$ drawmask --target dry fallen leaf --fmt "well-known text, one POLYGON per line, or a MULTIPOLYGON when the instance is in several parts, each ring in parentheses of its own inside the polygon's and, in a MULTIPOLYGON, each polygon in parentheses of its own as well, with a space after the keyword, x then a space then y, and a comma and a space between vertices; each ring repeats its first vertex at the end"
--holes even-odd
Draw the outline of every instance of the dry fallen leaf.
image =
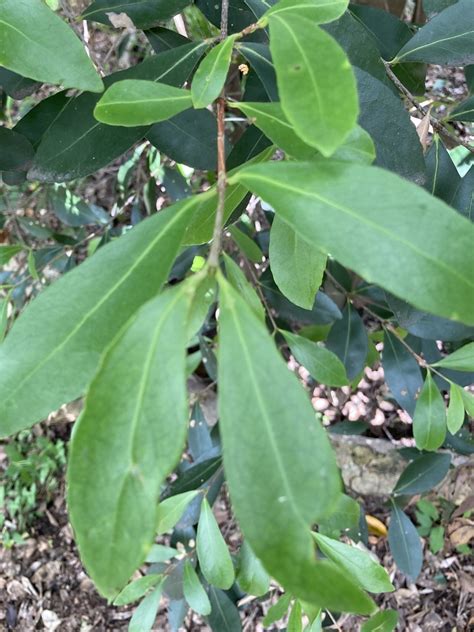
POLYGON ((448 528, 448 534, 452 546, 456 547, 467 544, 474 538, 474 521, 466 519, 460 518, 451 523, 448 528))

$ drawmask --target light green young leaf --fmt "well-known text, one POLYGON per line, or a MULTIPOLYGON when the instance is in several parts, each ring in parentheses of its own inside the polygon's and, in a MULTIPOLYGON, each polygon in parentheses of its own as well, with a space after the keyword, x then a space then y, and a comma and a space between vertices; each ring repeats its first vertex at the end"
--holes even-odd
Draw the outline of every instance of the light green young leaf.
POLYGON ((252 549, 270 574, 295 595, 307 601, 330 608, 359 612, 372 610, 372 603, 365 594, 330 562, 315 560, 310 525, 331 512, 340 488, 339 474, 326 433, 317 421, 310 403, 295 376, 289 372, 265 327, 238 293, 219 274, 220 300, 219 339, 219 397, 220 427, 224 450, 224 466, 237 519, 252 549))
POLYGON ((20 245, 0 245, 0 266, 4 266, 9 262, 11 258, 17 254, 22 251, 23 247, 20 245))
POLYGON ((218 98, 224 86, 230 65, 235 38, 235 36, 229 36, 212 49, 200 64, 194 76, 191 86, 192 101, 195 108, 205 108, 218 98))
POLYGON ((392 592, 394 588, 389 578, 387 571, 366 552, 355 546, 351 546, 318 533, 313 533, 313 536, 322 552, 342 568, 347 573, 355 579, 366 590, 375 593, 388 592, 392 592))
POLYGON ((196 496, 199 492, 199 490, 193 490, 172 496, 159 503, 157 514, 157 534, 163 534, 169 532, 175 526, 182 516, 187 506, 196 496))
POLYGON ((463 389, 461 389, 461 394, 466 412, 472 418, 474 418, 474 395, 471 393, 463 389))
POLYGON ((108 88, 95 107, 94 116, 99 122, 107 124, 128 127, 132 127, 151 124, 168 119, 192 106, 191 92, 165 84, 152 81, 128 79, 114 83, 108 88))
POLYGON ((209 583, 217 588, 228 589, 232 586, 235 578, 233 563, 227 546, 223 538, 211 508, 206 498, 204 498, 201 507, 201 512, 198 525, 196 547, 200 568, 204 576, 209 583))
POLYGON ((24 76, 41 82, 58 84, 66 88, 74 88, 100 93, 103 89, 103 83, 86 52, 83 45, 72 29, 41 0, 0 0, 0 39, 2 43, 0 50, 0 65, 24 76))
POLYGON ((264 14, 264 18, 274 15, 284 15, 289 12, 294 12, 309 19, 313 22, 320 24, 334 21, 344 13, 348 6, 348 0, 279 0, 275 5, 264 14))
POLYGON ((358 124, 349 134, 342 145, 336 151, 332 157, 336 160, 354 162, 368 165, 373 163, 376 157, 376 151, 374 142, 369 134, 361 127, 358 124))
POLYGON ((272 273, 276 284, 282 293, 295 304, 305 309, 311 310, 314 304, 316 294, 322 282, 327 260, 327 254, 320 250, 317 244, 312 244, 302 238, 291 225, 286 222, 279 216, 275 216, 271 227, 269 253, 272 273))
POLYGON ((316 169, 314 163, 291 163, 275 162, 243 168, 231 179, 231 183, 241 182, 271 205, 280 216, 293 227, 301 238, 331 254, 341 263, 361 275, 366 281, 376 283, 422 310, 474 325, 474 315, 471 298, 474 291, 474 280, 470 272, 474 267, 474 225, 445 204, 414 185, 376 167, 321 160, 316 169), (457 243, 457 248, 446 248, 446 243, 457 243))
POLYGON ((356 82, 349 62, 344 52, 332 37, 313 23, 297 14, 288 12, 270 16, 270 47, 276 71, 278 87, 282 108, 297 134, 308 144, 316 148, 325 156, 330 156, 343 142, 357 122, 358 110, 358 102, 356 82))
POLYGON ((394 610, 383 610, 378 612, 361 626, 361 632, 393 632, 397 626, 398 620, 398 613, 394 610))
POLYGON ((465 416, 463 394, 462 396, 463 389, 459 386, 453 383, 450 385, 450 399, 447 411, 447 429, 453 435, 457 433, 463 425, 465 416))
POLYGON ((281 331, 286 340, 295 359, 305 367, 314 379, 326 385, 335 387, 340 386, 347 385, 349 382, 344 365, 336 355, 329 350, 302 336, 286 331, 281 331))
POLYGON ((150 632, 154 624, 158 612, 162 591, 162 583, 153 592, 146 596, 134 612, 129 624, 128 632, 150 632))
POLYGON ((109 348, 87 394, 84 410, 75 428, 71 444, 68 472, 68 502, 71 519, 82 560, 100 592, 112 599, 145 559, 155 534, 160 486, 179 459, 185 444, 188 417, 185 372, 186 323, 196 277, 191 277, 188 281, 160 295, 146 304, 123 334, 109 348), (166 359, 167 370, 163 372, 163 363, 166 359))
POLYGON ((113 602, 115 606, 122 606, 133 602, 139 599, 148 592, 150 588, 163 581, 163 576, 158 574, 151 574, 143 576, 127 585, 118 595, 113 602))
POLYGON ((263 624, 266 628, 282 618, 288 610, 291 600, 291 594, 287 593, 284 593, 275 604, 270 607, 266 615, 263 620, 263 624))
POLYGON ((287 628, 286 627, 287 632, 303 632, 302 617, 302 610, 300 602, 296 599, 290 612, 287 628))
POLYGON ((54 409, 80 396, 96 371, 102 352, 138 308, 157 293, 167 277, 173 261, 178 253, 185 229, 193 212, 195 198, 177 204, 144 221, 124 236, 100 249, 89 259, 54 283, 29 305, 17 320, 0 348, 0 391, 4 393, 0 405, 0 436, 6 436, 27 427, 45 417, 54 409), (31 331, 43 332, 31 339, 31 331))
POLYGON ((254 240, 250 238, 247 234, 235 225, 231 225, 228 230, 233 240, 244 255, 248 260, 254 263, 261 263, 263 258, 263 254, 260 248, 254 240))
POLYGON ((470 342, 433 365, 434 366, 456 370, 461 371, 474 371, 474 342, 470 342))
POLYGON ((341 493, 338 498, 336 508, 330 516, 319 523, 319 526, 323 526, 329 530, 336 530, 340 531, 345 530, 349 530, 356 527, 359 523, 360 515, 360 506, 357 501, 345 494, 341 493))
POLYGON ((151 564, 156 563, 164 562, 178 555, 178 551, 174 548, 158 544, 154 544, 148 553, 146 558, 146 562, 151 564))
POLYGON ((429 371, 428 371, 424 385, 417 400, 413 420, 413 430, 414 436, 418 449, 432 451, 437 450, 443 444, 446 434, 446 411, 443 398, 438 388, 429 371))
POLYGON ((268 592, 270 584, 270 578, 259 560, 255 555, 247 541, 245 539, 239 552, 239 564, 237 576, 237 581, 241 588, 249 594, 256 596, 262 596, 268 592))
POLYGON ((265 322, 265 310, 254 288, 252 287, 242 271, 234 260, 226 254, 224 253, 223 257, 225 262, 226 276, 233 287, 239 292, 261 321, 265 322))
POLYGON ((238 107, 257 127, 262 130, 269 139, 278 147, 290 155, 302 160, 310 160, 319 155, 317 150, 304 142, 296 132, 294 128, 288 120, 284 113, 280 103, 274 102, 255 103, 251 102, 239 102, 238 107))
POLYGON ((8 324, 8 314, 9 298, 9 294, 8 297, 0 299, 0 342, 2 342, 5 336, 6 331, 8 324))
POLYGON ((211 612, 211 605, 206 592, 202 585, 196 572, 189 560, 186 560, 183 572, 183 590, 184 596, 187 602, 192 609, 199 614, 206 616, 211 612))

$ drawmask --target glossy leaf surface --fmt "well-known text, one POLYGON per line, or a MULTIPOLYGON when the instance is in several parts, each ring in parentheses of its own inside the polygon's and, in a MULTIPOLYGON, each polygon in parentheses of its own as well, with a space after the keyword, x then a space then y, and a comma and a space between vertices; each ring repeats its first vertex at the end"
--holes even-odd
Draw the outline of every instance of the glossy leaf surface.
POLYGON ((441 394, 429 371, 428 371, 424 385, 418 398, 413 419, 413 431, 417 447, 421 450, 435 451, 443 444, 446 434, 446 412, 444 402, 441 394))

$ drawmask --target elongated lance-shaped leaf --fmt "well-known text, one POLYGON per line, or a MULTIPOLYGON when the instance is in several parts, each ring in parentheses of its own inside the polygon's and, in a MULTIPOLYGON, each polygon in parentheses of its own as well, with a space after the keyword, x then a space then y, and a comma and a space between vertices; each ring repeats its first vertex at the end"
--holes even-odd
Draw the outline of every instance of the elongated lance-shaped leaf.
POLYGON ((421 570, 423 561, 423 551, 419 534, 410 519, 397 503, 392 501, 392 511, 390 519, 388 538, 391 553, 399 569, 414 581, 418 576, 421 570))
POLYGON ((194 199, 179 203, 143 222, 126 235, 100 249, 97 253, 53 284, 28 306, 15 323, 0 349, 0 436, 5 436, 28 427, 65 403, 81 395, 97 369, 101 353, 137 309, 156 294, 166 279, 181 244, 187 223, 193 212, 194 199))
POLYGON ((209 583, 217 588, 228 589, 232 586, 235 578, 234 568, 230 554, 208 501, 204 498, 201 505, 201 512, 198 525, 196 545, 200 568, 204 576, 209 583))
POLYGON ((97 92, 103 91, 103 84, 84 48, 72 29, 41 0, 0 0, 0 38, 1 42, 0 53, 0 65, 24 76, 38 81, 61 85, 65 88, 75 88, 97 92))
POLYGON ((332 37, 309 20, 295 13, 290 12, 270 16, 270 47, 276 71, 278 87, 282 108, 297 134, 308 144, 316 148, 325 156, 330 156, 343 142, 357 122, 358 104, 356 81, 349 62, 344 52, 332 37))
POLYGON ((435 366, 446 368, 448 368, 459 371, 474 371, 474 341, 465 345, 436 363, 435 366))
POLYGON ((185 355, 187 318, 197 279, 192 276, 187 282, 163 293, 146 304, 123 334, 112 345, 106 354, 87 394, 84 410, 75 428, 71 446, 68 473, 68 502, 71 519, 82 560, 100 592, 109 599, 115 597, 133 573, 144 561, 156 531, 158 501, 161 483, 178 461, 184 447, 188 417, 185 372, 185 355))
POLYGON ((463 397, 462 395, 463 389, 452 382, 450 389, 450 399, 447 411, 447 428, 452 435, 456 434, 461 428, 464 422, 465 414, 463 397))
POLYGON ((331 512, 341 486, 333 452, 325 432, 317 421, 309 400, 294 375, 289 372, 265 327, 237 292, 219 274, 220 300, 219 339, 219 408, 225 470, 236 515, 243 532, 253 550, 268 571, 292 593, 306 600, 333 609, 368 613, 373 607, 368 597, 329 562, 316 562, 310 525, 331 512))
POLYGON ((125 80, 114 83, 101 98, 95 107, 94 113, 95 118, 102 123, 127 127, 132 127, 151 124, 168 119, 191 107, 192 103, 190 91, 185 90, 157 82, 142 80, 125 80))
POLYGON ((211 606, 206 592, 194 568, 188 559, 186 560, 184 565, 183 578, 183 591, 186 601, 193 610, 200 614, 205 616, 209 614, 211 610, 211 606))
POLYGON ((241 182, 271 205, 282 218, 293 227, 302 238, 320 245, 321 249, 331 253, 336 259, 362 276, 366 281, 376 283, 419 308, 432 313, 469 324, 474 324, 472 301, 474 282, 471 272, 474 267, 474 226, 448 206, 414 185, 376 167, 321 160, 315 168, 314 163, 270 163, 252 166, 241 170, 230 182, 241 182), (447 248, 448 243, 457 243, 457 248, 447 248))
POLYGON ((230 64, 235 37, 232 36, 225 39, 212 49, 200 64, 194 76, 191 87, 192 99, 195 108, 204 108, 211 104, 220 94, 224 86, 230 64))
POLYGON ((285 15, 285 13, 296 12, 300 15, 309 19, 314 23, 322 24, 336 20, 344 13, 348 6, 348 0, 298 0, 296 3, 295 0, 280 0, 274 4, 272 8, 267 11, 264 16, 266 18, 272 15, 285 15))
POLYGON ((125 0, 94 0, 87 8, 84 12, 82 17, 88 20, 99 22, 105 24, 112 24, 109 14, 125 12, 139 29, 149 28, 156 25, 160 21, 167 20, 183 10, 191 0, 125 0))
POLYGON ((442 396, 429 370, 426 376, 425 382, 417 401, 413 419, 413 431, 417 447, 421 450, 425 450, 434 451, 441 447, 445 439, 447 423, 445 404, 442 396))

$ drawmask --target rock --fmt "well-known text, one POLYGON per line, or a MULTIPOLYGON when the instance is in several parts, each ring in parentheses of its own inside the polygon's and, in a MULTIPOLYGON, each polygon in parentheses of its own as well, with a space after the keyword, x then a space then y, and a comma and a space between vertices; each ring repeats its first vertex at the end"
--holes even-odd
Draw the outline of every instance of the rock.
POLYGON ((59 627, 61 621, 57 614, 50 610, 44 610, 41 614, 41 618, 46 630, 53 632, 59 627))

